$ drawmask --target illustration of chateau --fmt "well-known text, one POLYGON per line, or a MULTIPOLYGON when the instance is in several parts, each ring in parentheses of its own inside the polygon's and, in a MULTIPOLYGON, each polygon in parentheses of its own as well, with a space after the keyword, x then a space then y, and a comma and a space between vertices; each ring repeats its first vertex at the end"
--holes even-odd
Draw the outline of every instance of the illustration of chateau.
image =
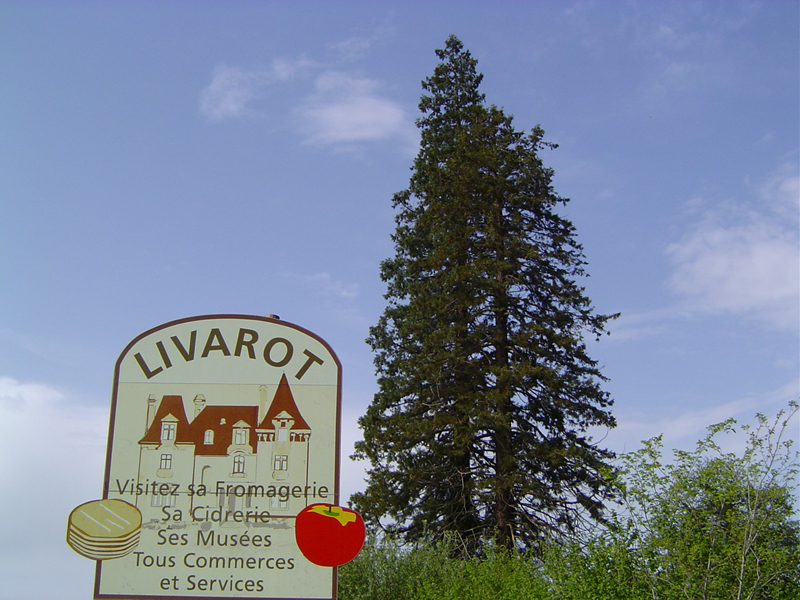
MULTIPOLYGON (((272 515, 295 515, 307 505, 307 498, 296 498, 288 493, 288 487, 309 485, 308 476, 309 443, 311 430, 295 403, 287 378, 283 375, 271 403, 267 406, 267 386, 259 387, 259 406, 207 405, 204 395, 199 394, 193 399, 194 413, 191 421, 186 417, 182 395, 164 395, 159 403, 153 394, 148 398, 146 433, 139 442, 140 452, 138 483, 145 487, 165 483, 180 492, 176 495, 150 494, 137 497, 137 506, 142 513, 144 523, 163 520, 166 511, 175 515, 175 509, 180 509, 184 522, 192 522, 190 512, 197 507, 219 508, 225 511, 267 510, 272 515), (199 491, 205 485, 206 495, 188 494, 188 490, 199 491), (220 486, 236 493, 215 494, 220 486), (167 505, 171 511, 161 510, 167 505)), ((206 512, 204 508, 197 511, 201 515, 206 512)))

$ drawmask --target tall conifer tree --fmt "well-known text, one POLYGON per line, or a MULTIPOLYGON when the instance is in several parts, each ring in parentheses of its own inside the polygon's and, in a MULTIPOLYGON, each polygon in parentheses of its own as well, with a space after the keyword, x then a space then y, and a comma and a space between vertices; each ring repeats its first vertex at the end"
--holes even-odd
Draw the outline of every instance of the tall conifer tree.
POLYGON ((367 340, 374 351, 380 389, 360 422, 364 439, 356 444, 356 457, 371 461, 367 489, 354 497, 354 505, 373 523, 385 517, 406 540, 436 540, 448 532, 458 532, 467 553, 477 552, 488 538, 507 548, 535 545, 541 538, 561 535, 585 517, 599 518, 612 489, 604 476, 611 453, 596 446, 586 432, 591 426, 614 427, 610 398, 600 387, 604 379, 582 340, 586 334, 600 336, 610 316, 596 315, 578 280, 584 276, 584 256, 572 224, 555 211, 566 200, 553 192, 552 171, 544 166, 537 152, 550 146, 537 126, 529 135, 514 129, 511 118, 494 105, 486 106, 476 61, 453 35, 436 54, 441 61, 423 85, 420 150, 415 160, 409 187, 393 196, 397 226, 393 238, 396 255, 381 264, 381 277, 388 285, 388 306, 367 340))

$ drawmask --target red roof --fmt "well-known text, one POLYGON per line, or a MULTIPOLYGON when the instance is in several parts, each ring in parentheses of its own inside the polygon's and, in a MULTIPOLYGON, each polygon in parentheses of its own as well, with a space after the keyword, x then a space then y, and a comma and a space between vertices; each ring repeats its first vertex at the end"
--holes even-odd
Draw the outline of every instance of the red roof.
POLYGON ((294 399, 285 373, 282 377, 273 400, 265 416, 260 425, 259 429, 273 429, 272 421, 282 412, 288 413, 294 421, 292 428, 294 430, 310 430, 310 428, 302 416, 294 399))
POLYGON ((248 442, 254 452, 257 446, 257 437, 255 432, 258 416, 258 406, 229 406, 211 405, 204 408, 195 418, 191 424, 191 438, 195 446, 195 455, 226 455, 233 438, 233 426, 241 421, 247 424, 249 431, 248 442), (205 432, 209 430, 213 431, 213 444, 205 444, 205 432))
POLYGON ((187 421, 182 396, 170 395, 163 396, 154 418, 139 444, 161 444, 161 420, 172 414, 177 421, 175 443, 194 443, 196 455, 226 455, 233 439, 233 427, 240 422, 245 423, 249 429, 248 442, 254 452, 257 446, 256 428, 270 430, 274 428, 272 421, 280 414, 285 412, 294 420, 292 430, 311 430, 300 413, 292 394, 286 375, 284 374, 273 399, 260 426, 258 422, 258 406, 209 405, 204 407, 191 423, 187 421), (205 435, 210 429, 213 433, 212 443, 205 444, 205 435))
POLYGON ((143 444, 160 444, 161 440, 161 420, 172 414, 177 420, 175 443, 192 443, 189 424, 185 412, 182 397, 177 395, 167 395, 162 398, 154 418, 144 437, 139 442, 143 444))

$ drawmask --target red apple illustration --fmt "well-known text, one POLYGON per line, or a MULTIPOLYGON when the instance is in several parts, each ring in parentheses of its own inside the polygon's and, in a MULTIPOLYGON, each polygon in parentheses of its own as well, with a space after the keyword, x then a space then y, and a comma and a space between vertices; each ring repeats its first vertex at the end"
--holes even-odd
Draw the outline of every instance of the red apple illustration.
POLYGON ((362 548, 365 538, 365 528, 363 520, 359 514, 349 509, 329 504, 312 504, 301 511, 297 516, 295 524, 295 534, 297 545, 305 557, 316 565, 330 567, 342 565, 352 560, 362 548))

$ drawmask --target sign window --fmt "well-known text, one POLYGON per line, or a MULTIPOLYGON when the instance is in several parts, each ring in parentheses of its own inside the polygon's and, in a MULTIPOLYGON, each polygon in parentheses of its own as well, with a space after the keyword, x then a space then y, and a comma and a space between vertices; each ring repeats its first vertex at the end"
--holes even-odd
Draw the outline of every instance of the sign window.
POLYGON ((167 495, 156 494, 151 497, 151 507, 168 507, 175 506, 176 502, 176 497, 171 494, 167 495))
POLYGON ((162 423, 161 436, 162 441, 173 441, 175 438, 177 424, 173 422, 166 422, 162 423))
POLYGON ((245 471, 245 459, 243 455, 239 454, 239 455, 234 456, 233 463, 233 474, 243 474, 245 471))
POLYGON ((234 432, 234 445, 245 445, 247 442, 247 429, 235 429, 234 432))
POLYGON ((284 510, 288 508, 288 500, 285 500, 279 497, 275 497, 270 500, 270 507, 274 509, 280 509, 284 510))

